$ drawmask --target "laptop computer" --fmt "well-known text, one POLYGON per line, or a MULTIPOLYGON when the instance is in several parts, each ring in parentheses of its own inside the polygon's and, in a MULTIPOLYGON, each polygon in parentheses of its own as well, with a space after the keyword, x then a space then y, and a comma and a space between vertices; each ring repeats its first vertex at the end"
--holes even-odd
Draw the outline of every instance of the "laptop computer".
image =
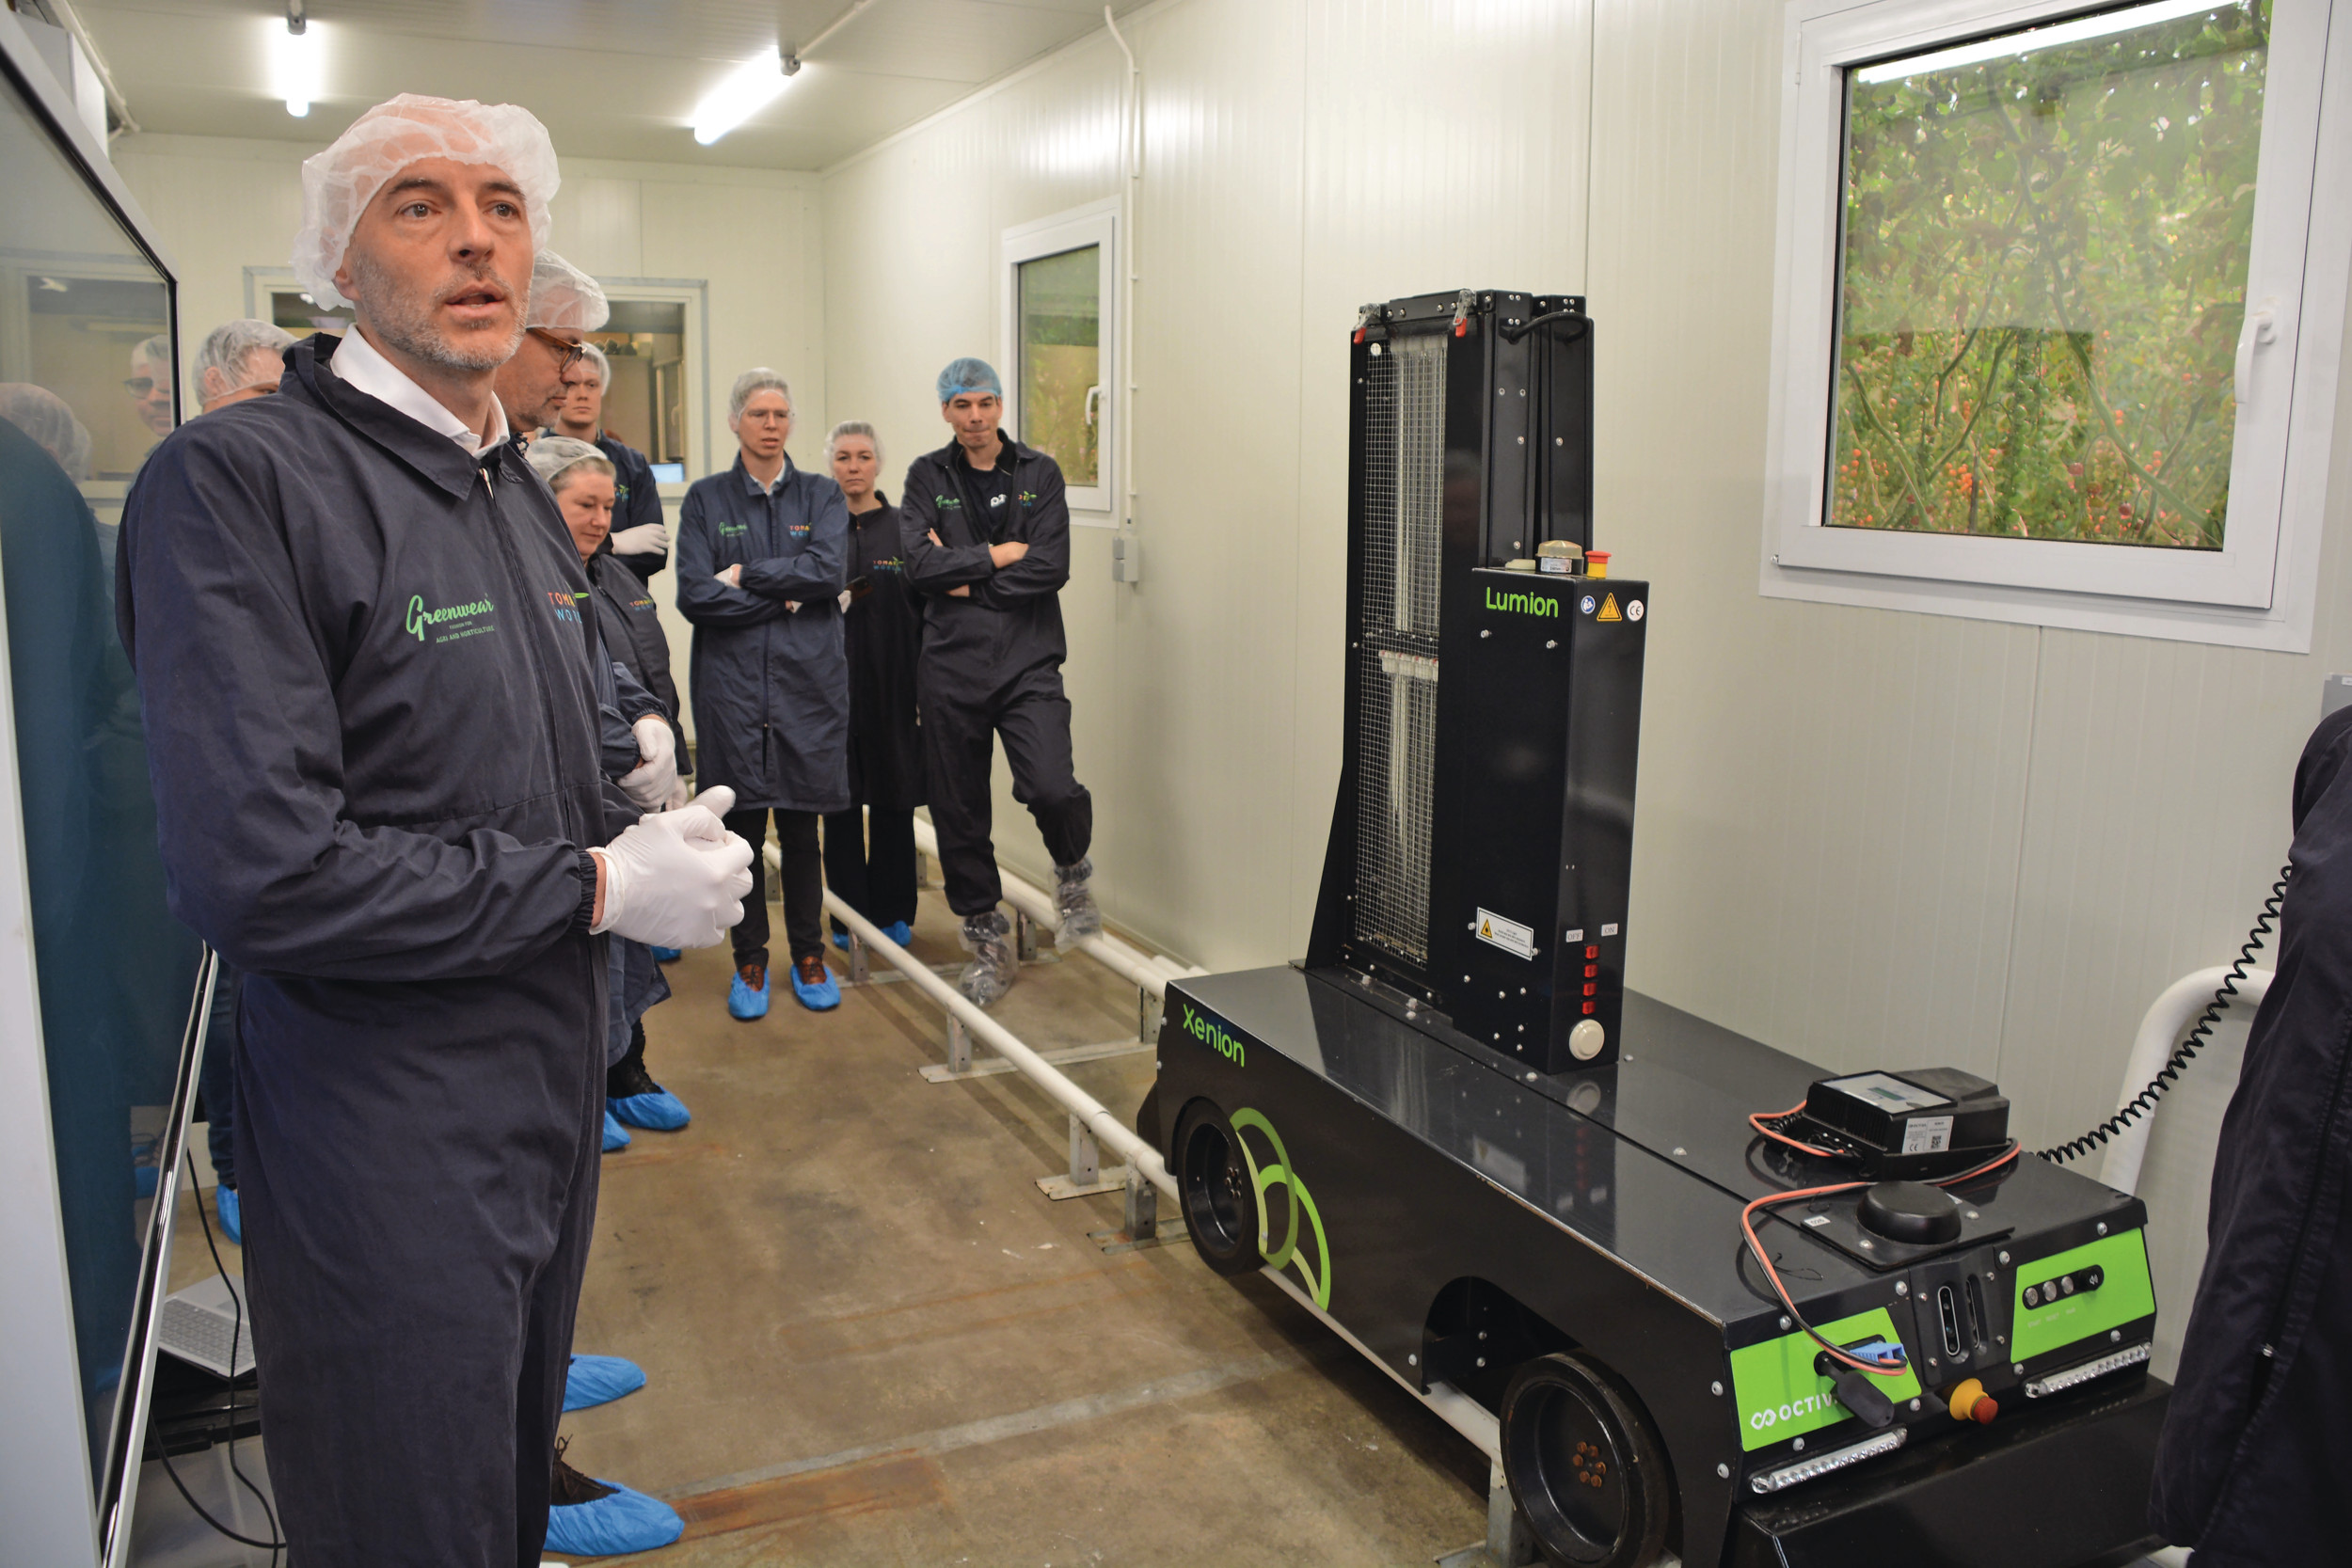
POLYGON ((167 1297, 161 1318, 158 1343, 162 1350, 224 1378, 239 1378, 254 1367, 252 1319, 240 1280, 226 1279, 217 1274, 167 1297), (233 1338, 235 1364, 230 1362, 233 1338))

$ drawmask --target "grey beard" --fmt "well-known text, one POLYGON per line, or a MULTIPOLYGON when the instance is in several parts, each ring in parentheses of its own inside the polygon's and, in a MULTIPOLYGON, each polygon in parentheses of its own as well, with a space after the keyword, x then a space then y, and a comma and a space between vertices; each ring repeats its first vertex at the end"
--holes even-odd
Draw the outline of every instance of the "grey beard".
POLYGON ((361 311, 376 335, 388 344, 420 359, 452 369, 479 372, 498 369, 515 355, 525 332, 518 313, 512 332, 496 346, 478 333, 464 344, 453 341, 433 324, 431 297, 404 294, 389 271, 377 265, 373 258, 354 248, 347 256, 360 292, 361 311))

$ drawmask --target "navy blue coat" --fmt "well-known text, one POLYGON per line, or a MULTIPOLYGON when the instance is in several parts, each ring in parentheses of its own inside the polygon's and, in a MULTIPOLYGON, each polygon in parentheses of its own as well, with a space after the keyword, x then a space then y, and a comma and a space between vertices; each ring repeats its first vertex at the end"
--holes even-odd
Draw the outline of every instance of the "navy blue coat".
MULTIPOLYGON (((154 450, 127 499, 120 544, 118 626, 136 668, 171 910, 246 974, 237 1050, 236 1165, 247 1228, 253 1330, 264 1385, 295 1391, 273 1406, 273 1441, 302 1486, 283 1502, 289 1532, 321 1544, 361 1502, 322 1493, 371 1464, 392 1474, 496 1475, 520 1432, 552 1433, 562 1379, 515 1365, 530 1323, 540 1355, 561 1362, 595 1190, 607 1043, 608 942, 587 931, 595 871, 583 848, 607 842, 592 633, 580 562, 546 487, 511 443, 479 456, 333 376, 331 337, 292 347, 281 390, 184 424, 154 450)), ((516 1507, 486 1494, 458 1497, 371 1557, 405 1562, 473 1560, 483 1518, 516 1507)))
POLYGON ((2352 709, 2326 719, 2308 741, 2295 782, 2292 876, 2283 904, 2276 975, 2255 1017, 2217 1154, 2208 1222, 2209 1244, 2158 1452, 2152 1523, 2173 1543, 2197 1546, 2197 1563, 2217 1568, 2298 1568, 2343 1560, 2344 1495, 2352 1485, 2352 709))
MULTIPOLYGON (((644 524, 660 524, 663 519, 662 506, 649 459, 638 450, 600 430, 593 443, 615 467, 615 500, 612 528, 614 533, 644 524)), ((628 566, 644 583, 665 567, 669 556, 665 550, 614 557, 628 566)), ((608 542, 604 553, 613 554, 608 542)))
POLYGON ((739 809, 767 808, 824 813, 844 811, 851 804, 847 774, 848 674, 838 595, 847 581, 849 521, 843 495, 833 480, 797 469, 787 459, 772 493, 764 493, 739 458, 728 471, 695 482, 685 499, 675 541, 677 609, 695 626, 690 664, 699 787, 732 786, 739 809), (716 574, 738 562, 744 566, 740 588, 716 581, 716 574))
POLYGON ((1059 670, 1067 650, 1057 594, 1069 577, 1071 528, 1063 477, 1054 458, 1000 432, 1003 447, 997 461, 1012 481, 1011 503, 999 519, 978 517, 973 474, 957 441, 916 458, 909 467, 899 508, 905 580, 925 598, 922 669, 926 690, 978 705, 1039 667, 1059 670), (991 545, 1015 541, 1030 546, 1025 558, 999 569, 992 564, 991 545), (952 589, 969 586, 968 596, 954 596, 952 589))

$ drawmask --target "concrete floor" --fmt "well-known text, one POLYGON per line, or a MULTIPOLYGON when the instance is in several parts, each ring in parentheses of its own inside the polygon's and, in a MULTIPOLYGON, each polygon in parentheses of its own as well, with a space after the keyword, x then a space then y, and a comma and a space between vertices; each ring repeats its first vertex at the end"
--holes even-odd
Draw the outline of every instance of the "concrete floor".
MULTIPOLYGON (((1067 1167, 1066 1117, 1016 1075, 930 1085, 919 1069, 945 1059, 942 1014, 902 982, 849 988, 837 1012, 809 1015, 782 988, 770 1019, 745 1025, 725 1015, 726 956, 707 950, 671 967, 675 998, 648 1015, 650 1069, 694 1110, 693 1125, 604 1158, 598 1224, 577 1329, 576 1347, 638 1360, 650 1385, 623 1402, 566 1418, 574 1465, 667 1498, 687 1521, 681 1544, 634 1560, 667 1568, 749 1564, 1422 1564, 1484 1538, 1486 1462, 1267 1282, 1213 1276, 1183 1243, 1107 1255, 1088 1235, 1120 1225, 1116 1196, 1049 1202, 1033 1180, 1067 1167)), ((1136 992, 1083 956, 1058 962, 1049 946, 994 1014, 1040 1050, 1134 1039, 1136 992)), ((1154 1072, 1145 1052, 1075 1066, 1070 1076, 1123 1116, 1138 1104, 1154 1072)), ((140 1537, 195 1547, 198 1526, 159 1473, 142 1488, 140 1537)), ((939 966, 961 961, 945 905, 927 891, 914 950, 939 966)), ((211 1267, 191 1216, 183 1214, 171 1284, 189 1284, 211 1267)), ((212 1557, 170 1555, 174 1563, 246 1561, 225 1541, 212 1557)))
MULTIPOLYGON (((696 1113, 692 1126, 607 1157, 576 1347, 632 1357, 650 1374, 645 1390, 565 1420, 573 1464, 669 1499, 687 1522, 678 1545, 631 1560, 658 1568, 785 1564, 1218 1564, 1222 1567, 1425 1563, 1484 1538, 1486 1465, 1471 1448, 1263 1279, 1213 1276, 1183 1243, 1108 1255, 1088 1234, 1120 1225, 1116 1196, 1049 1202, 1034 1180, 1067 1167, 1066 1118, 1016 1075, 930 1085, 919 1070, 945 1058, 942 1014, 900 982, 849 988, 836 1013, 809 1015, 780 986, 771 1018, 745 1025, 725 1015, 726 956, 708 950, 671 967, 677 996, 648 1016, 649 1067, 696 1113)), ((1060 962, 1048 947, 995 1015, 1040 1050, 1134 1039, 1136 993, 1083 956, 1060 962)), ((212 1534, 151 1463, 142 1480, 134 1560, 142 1568, 244 1568, 271 1560, 212 1534)), ((259 1536, 266 1527, 215 1452, 178 1462, 183 1481, 234 1528, 259 1536)), ((1154 1072, 1149 1052, 1077 1065, 1070 1076, 1122 1116, 1137 1105, 1154 1072)), ((960 963, 945 905, 927 892, 914 950, 938 966, 960 963)), ((212 1266, 183 1197, 170 1284, 191 1284, 212 1266)), ((267 1489, 257 1444, 238 1446, 245 1470, 267 1489)))

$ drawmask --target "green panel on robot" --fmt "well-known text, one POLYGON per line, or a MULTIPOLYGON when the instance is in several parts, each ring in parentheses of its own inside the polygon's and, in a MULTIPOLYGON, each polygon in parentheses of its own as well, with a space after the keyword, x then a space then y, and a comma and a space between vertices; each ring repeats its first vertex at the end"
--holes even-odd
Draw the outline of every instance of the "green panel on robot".
MULTIPOLYGON (((1800 1331, 1731 1352, 1730 1362, 1740 1413, 1742 1450, 1753 1450, 1850 1419, 1852 1414, 1835 1397, 1833 1379, 1814 1370, 1822 1347, 1810 1336, 1800 1331)), ((1882 1307, 1818 1326, 1821 1338, 1840 1346, 1862 1343, 1873 1338, 1900 1343, 1889 1311, 1882 1307)), ((1877 1380, 1880 1389, 1899 1403, 1918 1395, 1922 1387, 1908 1366, 1899 1376, 1877 1380)))
POLYGON ((2143 1233, 2137 1228, 2021 1265, 2017 1275, 2012 1359, 2020 1364, 2080 1340, 2153 1316, 2155 1306, 2143 1233), (2056 1302, 2030 1308, 2025 1303, 2025 1290, 2096 1266, 2106 1276, 2099 1289, 2064 1296, 2056 1302))

